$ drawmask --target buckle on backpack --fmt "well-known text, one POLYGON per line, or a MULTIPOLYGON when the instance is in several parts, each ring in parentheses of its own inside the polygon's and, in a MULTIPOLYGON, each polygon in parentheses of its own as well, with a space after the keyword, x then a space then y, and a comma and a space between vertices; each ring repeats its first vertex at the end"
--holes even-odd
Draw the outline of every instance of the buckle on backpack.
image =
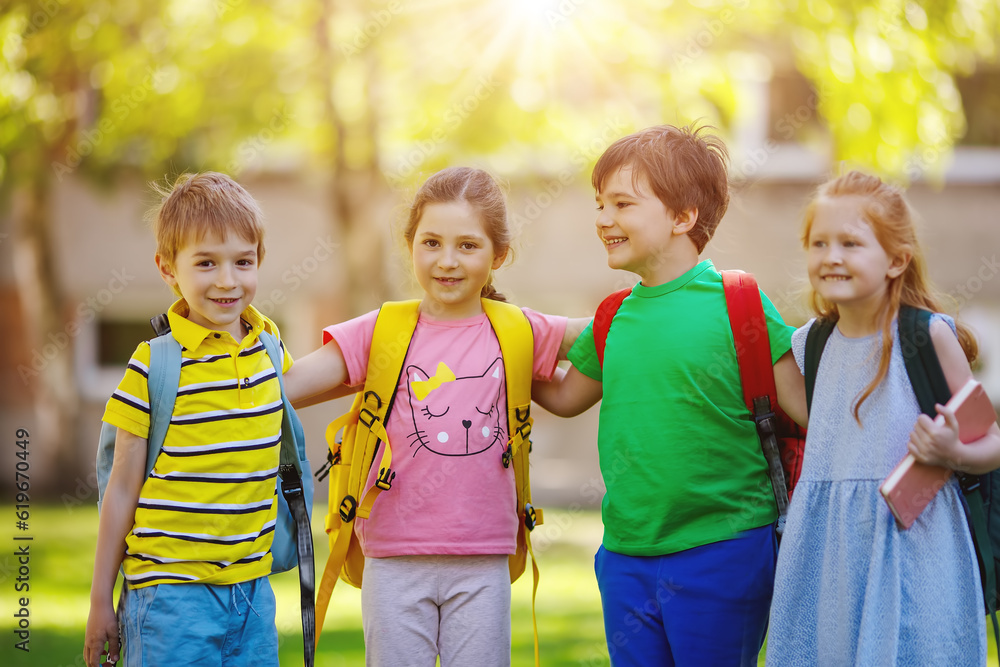
POLYGON ((508 442, 506 449, 502 452, 501 458, 502 464, 505 469, 509 468, 513 455, 512 449, 512 445, 508 442))
POLYGON ((525 503, 525 510, 524 523, 529 532, 533 530, 537 524, 537 518, 536 511, 530 503, 525 503))
POLYGON ((530 415, 530 405, 524 407, 524 415, 522 416, 520 407, 515 407, 515 415, 518 422, 525 422, 529 419, 530 415))
POLYGON ((378 421, 378 416, 367 408, 362 408, 359 412, 358 421, 370 430, 374 422, 378 421))
POLYGON ((363 396, 363 402, 367 404, 369 397, 373 397, 377 403, 376 410, 380 410, 382 406, 382 401, 376 392, 372 391, 366 391, 363 396))
POLYGON ((375 483, 377 487, 383 490, 389 490, 391 487, 391 483, 396 475, 390 468, 381 468, 375 483))
POLYGON ((340 505, 339 512, 341 518, 344 523, 348 523, 355 519, 357 503, 356 499, 350 495, 345 496, 340 505))
POLYGON ((965 494, 971 493, 981 487, 981 477, 977 475, 974 475, 962 472, 957 472, 956 475, 958 478, 960 483, 960 487, 965 494))

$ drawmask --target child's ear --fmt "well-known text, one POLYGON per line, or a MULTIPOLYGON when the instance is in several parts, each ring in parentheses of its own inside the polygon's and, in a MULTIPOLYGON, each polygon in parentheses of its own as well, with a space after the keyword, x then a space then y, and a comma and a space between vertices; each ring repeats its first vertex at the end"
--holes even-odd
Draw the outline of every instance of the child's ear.
POLYGON ((177 286, 177 280, 174 274, 174 270, 168 261, 164 257, 159 254, 155 254, 154 260, 162 278, 167 285, 176 290, 177 286))
POLYGON ((912 258, 912 253, 902 253, 892 258, 887 274, 887 278, 894 279, 903 274, 908 266, 912 258))
POLYGON ((502 266, 506 259, 509 252, 505 250, 502 254, 496 255, 492 265, 492 269, 496 270, 502 266))
POLYGON ((691 208, 675 213, 673 217, 673 234, 680 235, 688 233, 694 226, 698 219, 698 208, 691 208))

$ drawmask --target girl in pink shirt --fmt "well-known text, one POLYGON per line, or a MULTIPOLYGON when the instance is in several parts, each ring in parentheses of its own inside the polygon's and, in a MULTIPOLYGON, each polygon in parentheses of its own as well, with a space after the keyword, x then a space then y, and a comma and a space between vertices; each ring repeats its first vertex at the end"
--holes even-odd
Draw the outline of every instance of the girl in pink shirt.
MULTIPOLYGON (((439 655, 442 665, 510 665, 510 579, 507 555, 515 553, 518 518, 515 512, 514 470, 503 466, 500 458, 508 439, 504 364, 499 344, 480 299, 506 300, 493 287, 491 274, 503 264, 511 247, 504 194, 491 175, 475 168, 448 168, 430 177, 416 194, 404 233, 418 283, 424 291, 417 325, 406 355, 386 429, 394 448, 392 493, 381 493, 368 519, 356 519, 356 531, 366 558, 361 596, 367 665, 433 665, 439 655)), ((323 347, 298 361, 284 377, 289 399, 309 403, 342 383, 352 387, 364 384, 378 310, 323 330, 323 347)), ((549 380, 586 320, 574 321, 522 309, 532 326, 534 346, 533 379, 549 380)))

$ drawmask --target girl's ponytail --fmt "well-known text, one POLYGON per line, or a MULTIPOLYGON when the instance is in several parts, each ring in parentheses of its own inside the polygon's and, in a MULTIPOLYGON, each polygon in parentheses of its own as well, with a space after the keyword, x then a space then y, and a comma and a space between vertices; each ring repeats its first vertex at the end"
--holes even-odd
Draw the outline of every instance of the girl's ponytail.
POLYGON ((486 285, 483 288, 481 294, 482 298, 486 298, 498 301, 505 302, 507 301, 506 296, 498 292, 493 284, 492 273, 486 285))

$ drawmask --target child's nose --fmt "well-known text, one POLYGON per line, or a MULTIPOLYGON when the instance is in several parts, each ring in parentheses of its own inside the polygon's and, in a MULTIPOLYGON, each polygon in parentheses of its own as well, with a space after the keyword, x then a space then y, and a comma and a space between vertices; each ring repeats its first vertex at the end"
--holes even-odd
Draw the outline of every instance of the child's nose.
POLYGON ((457 251, 453 249, 447 248, 439 255, 439 264, 443 267, 454 267, 458 265, 457 255, 457 251))
POLYGON ((222 266, 217 274, 217 278, 216 282, 218 287, 223 288, 230 288, 235 287, 236 283, 235 276, 235 269, 227 266, 222 266))

